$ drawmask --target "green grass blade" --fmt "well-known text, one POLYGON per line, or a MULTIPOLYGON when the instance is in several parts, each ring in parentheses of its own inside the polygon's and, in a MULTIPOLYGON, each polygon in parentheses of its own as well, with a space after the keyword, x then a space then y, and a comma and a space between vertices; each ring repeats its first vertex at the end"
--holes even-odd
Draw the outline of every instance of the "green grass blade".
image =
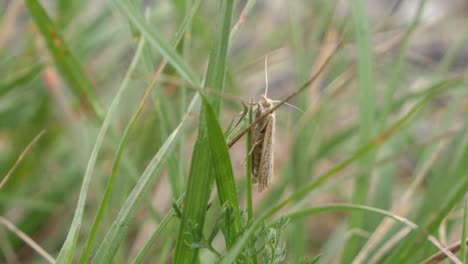
POLYGON ((343 161, 315 180, 300 191, 294 194, 263 214, 254 221, 251 226, 247 228, 240 238, 236 242, 236 243, 221 262, 223 264, 233 263, 242 249, 247 243, 249 239, 260 226, 263 222, 267 220, 280 210, 289 204, 300 200, 307 196, 312 191, 326 182, 331 178, 354 162, 359 159, 364 155, 376 149, 416 116, 424 106, 428 104, 433 98, 449 88, 445 88, 437 91, 429 95, 413 107, 410 111, 391 127, 379 136, 368 143, 355 152, 347 159, 343 161))
POLYGON ((67 237, 57 258, 57 263, 71 263, 75 249, 80 227, 82 223, 83 215, 87 193, 91 179, 95 166, 96 159, 103 142, 105 134, 116 111, 123 93, 127 87, 131 75, 135 69, 140 56, 143 45, 141 41, 124 79, 121 84, 118 91, 111 104, 97 136, 96 142, 91 153, 83 180, 82 186, 81 188, 77 206, 75 210, 75 214, 70 228, 67 237))
MULTIPOLYGON (((223 14, 220 19, 220 28, 219 37, 214 44, 211 53, 205 81, 205 87, 209 87, 211 88, 216 87, 216 92, 222 92, 223 90, 227 66, 227 56, 229 45, 229 39, 234 1, 230 0, 224 0, 221 9, 223 14)), ((215 96, 210 102, 213 108, 215 115, 218 116, 221 108, 221 98, 215 96)))
MULTIPOLYGON (((113 164, 112 171, 108 184, 107 184, 103 199, 100 205, 95 219, 83 252, 80 259, 80 263, 86 263, 90 255, 94 242, 105 212, 107 209, 111 194, 112 194, 114 187, 118 169, 120 166, 122 155, 130 134, 133 129, 143 110, 143 107, 149 96, 153 85, 151 83, 142 98, 135 112, 126 128, 119 144, 116 156, 113 164)), ((199 6, 200 1, 197 1, 192 8, 188 16, 183 21, 176 37, 175 38, 175 47, 181 40, 183 35, 188 27, 189 24, 199 6)), ((162 62, 159 70, 162 71, 166 63, 162 62)), ((142 49, 145 50, 146 44, 142 49)), ((155 74, 159 77, 159 73, 155 74)), ((144 38, 142 37, 142 42, 144 38)))
POLYGON ((65 80, 74 92, 76 96, 81 97, 84 102, 89 103, 98 118, 102 120, 103 114, 103 109, 100 103, 91 83, 78 59, 74 57, 68 45, 62 36, 59 28, 46 13, 44 9, 37 0, 26 0, 26 3, 34 21, 42 34, 47 44, 48 48, 53 56, 56 64, 63 75, 65 80))
MULTIPOLYGON (((174 259, 174 263, 193 263, 197 257, 198 249, 191 246, 190 242, 196 242, 201 239, 208 200, 210 196, 214 177, 214 173, 211 161, 211 156, 210 146, 207 137, 207 132, 205 115, 202 110, 199 127, 198 136, 193 152, 192 159, 184 202, 184 208, 182 220, 179 229, 174 259)), ((233 0, 224 0, 221 5, 220 30, 219 37, 213 46, 207 71, 205 87, 216 88, 218 92, 222 92, 224 85, 224 78, 226 70, 226 64, 227 50, 229 46, 229 35, 233 6, 233 0)), ((220 98, 213 98, 211 101, 214 113, 217 116, 221 107, 220 98)))
POLYGON ((132 3, 127 0, 112 0, 112 1, 122 13, 126 15, 128 19, 132 22, 134 26, 138 29, 148 42, 151 45, 157 49, 162 55, 178 72, 181 76, 194 85, 200 85, 200 81, 199 81, 197 76, 180 56, 171 46, 164 42, 161 36, 145 21, 144 17, 135 7, 132 3))
MULTIPOLYGON (((125 229, 121 223, 130 221, 152 182, 156 181, 157 173, 161 168, 164 163, 165 159, 183 130, 188 124, 187 118, 197 105, 199 97, 197 96, 193 98, 185 117, 166 141, 148 166, 136 185, 104 239, 104 243, 99 248, 95 258, 96 261, 111 261, 118 247, 122 241, 125 233, 125 229)), ((198 85, 197 81, 190 69, 174 50, 164 43, 160 37, 152 31, 142 17, 132 5, 126 1, 117 1, 115 3, 128 17, 141 32, 143 36, 148 42, 159 50, 165 57, 179 72, 184 77, 193 84, 198 85)), ((185 30, 199 5, 199 0, 193 7, 190 14, 184 21, 176 39, 176 43, 180 40, 185 30)), ((128 127, 120 145, 119 150, 125 145, 126 136, 141 112, 142 106, 137 111, 128 127)))
POLYGON ((91 2, 83 1, 76 1, 62 0, 58 0, 56 4, 57 4, 57 24, 61 26, 62 28, 66 27, 69 23, 79 16, 80 13, 83 12, 83 7, 85 7, 85 5, 91 2))
POLYGON ((461 243, 460 254, 460 258, 462 262, 462 263, 466 263, 467 247, 466 243, 467 245, 468 227, 468 197, 465 197, 464 208, 464 215, 462 225, 461 243))
MULTIPOLYGON (((419 1, 419 6, 411 24, 403 38, 402 44, 394 64, 390 69, 390 79, 384 93, 384 105, 379 114, 377 131, 380 131, 386 127, 388 122, 388 117, 393 109, 391 108, 394 104, 395 93, 401 84, 403 75, 406 69, 407 59, 407 54, 409 50, 413 34, 419 24, 422 13, 426 1, 419 1)), ((375 191, 373 192, 371 204, 375 207, 382 208, 389 208, 392 198, 394 188, 396 164, 390 164, 375 171, 374 175, 376 175, 375 191)), ((373 229, 381 219, 378 215, 374 215, 367 219, 367 227, 373 229)), ((397 147, 392 144, 389 144, 380 149, 376 156, 380 156, 390 152, 397 147)))
POLYGON ((219 199, 221 204, 228 207, 227 208, 226 220, 227 228, 225 236, 228 248, 234 243, 235 239, 241 230, 241 217, 238 198, 237 197, 237 189, 230 157, 225 139, 221 128, 218 122, 215 114, 208 101, 202 96, 202 101, 207 122, 207 130, 208 140, 211 151, 212 162, 214 169, 219 199))
MULTIPOLYGON (((357 0, 352 2, 351 7, 351 11, 356 39, 357 45, 358 60, 359 98, 359 142, 362 145, 369 141, 375 134, 374 127, 375 114, 376 108, 374 70, 371 36, 366 8, 363 0, 357 0)), ((358 204, 367 204, 369 186, 371 171, 364 173, 368 176, 362 177, 355 178, 352 202, 358 204)), ((342 263, 349 263, 355 255, 361 242, 359 237, 354 236, 349 239, 343 255, 342 263)), ((364 228, 364 224, 365 215, 361 212, 353 212, 349 219, 349 229, 364 228)), ((358 162, 361 167, 365 167, 373 162, 374 155, 372 151, 363 156, 358 162)))
POLYGON ((211 170, 211 157, 207 156, 210 151, 208 143, 204 140, 198 139, 194 147, 189 174, 189 178, 186 191, 186 196, 184 200, 184 208, 180 225, 179 230, 174 258, 174 263, 194 263, 198 252, 197 248, 192 247, 191 243, 200 241, 207 208, 207 202, 211 193, 213 172, 211 170), (200 174, 208 174, 208 176, 200 177, 200 174), (188 201, 188 197, 193 198, 188 201))
MULTIPOLYGON (((377 208, 367 206, 351 204, 331 204, 312 208, 289 213, 281 217, 288 218, 292 221, 308 216, 326 212, 341 211, 362 211, 379 214, 380 215, 391 218, 407 226, 413 230, 418 230, 419 228, 416 224, 407 219, 394 214, 391 212, 377 208)), ((446 254, 451 260, 457 261, 457 258, 447 249, 443 247, 440 243, 435 237, 431 235, 427 235, 427 240, 440 250, 446 254)))
POLYGON ((428 190, 426 196, 435 196, 435 199, 430 197, 426 197, 422 208, 424 213, 417 219, 421 221, 420 227, 426 232, 419 232, 408 236, 392 254, 386 259, 386 263, 405 262, 411 261, 411 258, 416 258, 419 251, 422 247, 416 242, 427 232, 435 232, 440 224, 443 220, 464 196, 468 190, 468 177, 465 176, 468 169, 468 163, 465 161, 468 160, 468 121, 460 133, 460 137, 456 144, 461 151, 451 149, 450 151, 457 154, 452 159, 457 161, 453 171, 447 174, 443 173, 441 177, 437 179, 437 187, 432 190, 428 190), (440 205, 434 208, 434 204, 440 205), (436 190, 440 193, 435 193, 436 190))
MULTIPOLYGON (((112 192, 114 184, 116 177, 117 171, 119 167, 125 144, 127 141, 129 132, 131 129, 127 126, 121 141, 119 144, 117 152, 116 157, 113 164, 112 171, 108 184, 104 193, 104 196, 97 213, 84 249, 80 257, 80 263, 85 263, 87 262, 93 246, 99 227, 104 215, 107 205, 110 200, 110 195, 112 192)), ((140 57, 141 53, 145 46, 144 38, 141 38, 136 52, 135 59, 140 57)), ((133 122, 130 122, 130 124, 134 124, 139 115, 137 113, 137 117, 132 119, 133 122)))
POLYGON ((188 125, 189 117, 194 111, 198 102, 198 96, 195 96, 188 108, 186 116, 171 134, 161 147, 148 165, 135 186, 106 235, 93 260, 94 263, 111 263, 114 256, 126 233, 128 224, 135 214, 145 195, 153 183, 157 178, 162 167, 166 159, 172 150, 176 142, 180 138, 181 134, 188 125))
MULTIPOLYGON (((156 229, 148 240, 140 251, 132 262, 132 264, 139 264, 141 263, 148 252, 150 248, 154 243, 164 229, 171 220, 175 218, 174 214, 175 212, 174 208, 171 208, 164 218, 161 221, 156 229)), ((183 196, 181 196, 175 203, 176 206, 180 206, 181 202, 182 202, 183 196)))
POLYGON ((0 97, 3 96, 15 88, 19 86, 25 85, 30 82, 41 72, 43 68, 43 64, 39 64, 30 68, 25 72, 23 72, 19 74, 10 80, 5 81, 1 83, 0 84, 0 97))
POLYGON ((232 41, 237 37, 239 29, 246 20, 251 11, 254 7, 257 1, 255 0, 248 0, 245 4, 245 5, 239 17, 239 20, 236 22, 231 31, 229 39, 230 44, 232 44, 232 41))
MULTIPOLYGON (((247 207, 248 219, 249 221, 253 221, 253 217, 254 211, 253 213, 252 191, 252 161, 248 154, 252 148, 252 136, 251 129, 247 134, 247 140, 246 144, 247 150, 247 156, 246 154, 247 160, 246 172, 247 178, 246 182, 247 188, 247 207)), ((249 108, 248 119, 249 117, 249 123, 250 125, 253 121, 253 107, 252 104, 249 108)))

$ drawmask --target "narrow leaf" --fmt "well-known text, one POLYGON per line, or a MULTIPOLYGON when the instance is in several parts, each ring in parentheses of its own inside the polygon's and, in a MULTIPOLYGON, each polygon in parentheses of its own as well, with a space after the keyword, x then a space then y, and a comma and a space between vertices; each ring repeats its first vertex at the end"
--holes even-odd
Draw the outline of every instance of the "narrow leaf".
POLYGON ((68 45, 62 36, 58 26, 53 22, 44 9, 37 0, 26 0, 26 3, 34 21, 42 34, 53 57, 65 80, 75 94, 77 96, 81 97, 84 102, 89 103, 98 118, 103 118, 103 108, 99 102, 92 85, 85 72, 84 68, 71 52, 68 45))
POLYGON ((81 188, 77 205, 72 223, 68 234, 57 259, 57 263, 71 263, 73 258, 74 251, 75 251, 80 227, 82 223, 83 216, 87 193, 88 189, 95 166, 98 154, 101 148, 105 135, 119 103, 123 93, 129 83, 130 77, 136 67, 138 59, 140 58, 141 51, 143 46, 143 42, 141 42, 124 79, 111 104, 104 120, 98 134, 96 141, 89 159, 81 188))
POLYGON ((231 160, 223 133, 212 108, 207 100, 202 95, 202 101, 207 122, 208 141, 210 146, 211 152, 212 162, 215 174, 218 193, 221 205, 228 205, 228 212, 226 216, 227 218, 228 228, 227 232, 230 234, 225 234, 226 240, 228 247, 233 244, 234 241, 241 229, 241 218, 238 201, 236 184, 232 167, 231 160))
POLYGON ((18 86, 25 85, 31 81, 41 72, 43 68, 43 64, 39 64, 30 68, 25 72, 23 72, 19 74, 10 80, 0 83, 0 96, 2 96, 6 94, 18 86))
POLYGON ((198 79, 196 75, 186 63, 169 44, 166 43, 153 27, 149 25, 147 21, 145 21, 144 16, 135 7, 132 3, 127 0, 112 0, 112 1, 122 13, 126 15, 133 24, 140 32, 145 38, 149 44, 156 48, 169 63, 177 70, 179 74, 183 77, 190 83, 194 85, 200 85, 200 81, 198 79))
MULTIPOLYGON (((207 137, 206 118, 202 108, 200 118, 198 136, 193 153, 192 158, 184 203, 184 207, 183 216, 180 224, 175 253, 174 263, 193 263, 196 259, 199 248, 191 246, 201 240, 203 227, 205 222, 206 210, 211 191, 214 178, 210 146, 207 137)), ((223 92, 226 64, 227 50, 229 46, 229 36, 234 0, 222 0, 221 5, 220 30, 212 51, 206 76, 205 87, 213 87, 217 88, 217 92, 223 92)), ((220 110, 220 98, 211 100, 213 107, 214 114, 217 116, 220 110)))

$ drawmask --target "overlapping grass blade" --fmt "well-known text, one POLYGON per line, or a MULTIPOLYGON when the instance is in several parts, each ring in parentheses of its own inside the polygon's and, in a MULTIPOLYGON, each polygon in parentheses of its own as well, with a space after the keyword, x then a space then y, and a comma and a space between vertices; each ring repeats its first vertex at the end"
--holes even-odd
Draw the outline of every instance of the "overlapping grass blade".
MULTIPOLYGON (((337 211, 355 211, 353 210, 364 211, 374 213, 387 217, 391 218, 407 226, 413 230, 418 230, 419 228, 416 224, 407 219, 394 214, 388 211, 373 207, 360 205, 350 204, 331 204, 297 211, 286 214, 281 217, 284 218, 289 219, 292 221, 305 217, 321 213, 337 211)), ((440 242, 435 237, 431 235, 427 235, 427 240, 440 250, 448 257, 453 261, 461 264, 460 260, 451 252, 446 248, 442 246, 440 242)))
MULTIPOLYGON (((201 111, 197 140, 194 148, 184 203, 184 208, 182 220, 179 228, 174 261, 176 263, 193 263, 197 256, 199 249, 192 246, 192 244, 200 241, 202 237, 202 232, 205 220, 206 210, 211 191, 214 178, 210 146, 208 139, 206 119, 203 108, 201 111)), ((224 80, 226 69, 226 62, 227 52, 229 45, 229 35, 234 1, 230 0, 223 0, 221 5, 220 30, 210 56, 209 66, 207 71, 205 87, 216 88, 216 92, 223 92, 224 80)), ((221 104, 219 98, 213 98, 210 103, 213 107, 214 115, 218 116, 221 104)))
POLYGON ((283 201, 263 214, 254 221, 251 226, 246 229, 236 243, 221 262, 222 264, 233 263, 242 249, 247 243, 249 239, 260 226, 263 222, 267 220, 280 210, 293 202, 299 201, 306 197, 309 193, 327 181, 364 155, 376 149, 416 116, 424 106, 431 102, 437 95, 455 87, 445 87, 430 94, 413 107, 410 111, 391 127, 389 128, 383 133, 369 142, 358 150, 347 159, 337 165, 298 192, 283 201))
POLYGON ((145 38, 149 44, 156 48, 169 63, 177 70, 180 75, 193 85, 201 86, 197 76, 175 50, 163 40, 161 36, 146 22, 143 15, 130 1, 126 0, 111 0, 115 5, 133 24, 140 32, 145 38))
POLYGON ((234 243, 235 239, 241 230, 241 217, 238 198, 237 195, 237 189, 228 148, 221 128, 218 122, 215 114, 208 101, 202 96, 202 101, 206 120, 208 140, 211 151, 212 162, 214 170, 219 199, 221 204, 227 208, 226 218, 227 230, 225 230, 225 238, 229 249, 229 247, 234 243))
POLYGON ((6 94, 10 91, 19 86, 24 85, 25 85, 30 82, 41 72, 43 68, 43 64, 38 64, 30 68, 25 72, 23 72, 19 74, 10 80, 4 81, 0 84, 0 97, 6 94))
POLYGON ((426 194, 417 219, 420 223, 421 231, 410 235, 396 248, 386 260, 386 263, 405 262, 412 262, 421 257, 417 255, 423 247, 416 242, 427 232, 431 233, 436 231, 442 221, 450 212, 454 207, 464 196, 468 190, 468 177, 465 176, 468 169, 468 163, 465 161, 468 160, 468 122, 466 122, 464 127, 460 132, 458 139, 454 142, 458 149, 450 149, 450 153, 456 153, 452 158, 455 162, 453 171, 445 171, 432 180, 433 181, 426 194), (434 204, 440 205, 434 209, 434 204))
POLYGON ((94 171, 96 159, 102 145, 106 132, 115 113, 123 93, 127 86, 130 80, 130 77, 134 70, 140 57, 144 41, 141 41, 129 68, 119 89, 111 104, 100 129, 94 146, 88 162, 81 189, 74 217, 66 239, 57 258, 57 263, 70 263, 72 262, 80 227, 81 226, 88 188, 91 181, 91 177, 94 171))
MULTIPOLYGON (((391 108, 394 104, 395 98, 395 93, 401 84, 403 75, 405 71, 407 62, 407 55, 414 32, 419 24, 425 2, 424 0, 419 2, 419 6, 411 24, 403 38, 403 42, 398 55, 393 66, 391 67, 389 72, 390 78, 388 85, 385 89, 384 94, 384 105, 379 114, 377 131, 380 131, 386 127, 388 122, 388 118, 393 109, 391 108)), ((376 176, 376 188, 373 194, 371 204, 376 207, 381 208, 389 208, 392 199, 395 179, 395 172, 397 165, 392 163, 375 171, 374 175, 376 176)), ((375 227, 382 218, 377 215, 373 215, 366 221, 367 227, 371 229, 375 227)), ((392 151, 396 147, 391 143, 386 145, 377 152, 377 156, 383 155, 392 151)))
MULTIPOLYGON (((359 138, 359 143, 363 145, 370 140, 376 133, 374 127, 376 107, 375 91, 374 68, 370 28, 368 21, 368 17, 363 0, 356 0, 351 6, 351 11, 356 39, 358 59, 357 64, 358 71, 359 95, 359 130, 358 134, 359 138)), ((353 203, 360 204, 367 204, 371 171, 365 171, 366 177, 358 177, 355 179, 352 199, 353 203)), ((355 255, 362 240, 356 236, 352 236, 348 241, 342 259, 342 263, 350 263, 352 259, 355 255)), ((365 216, 363 212, 352 212, 348 224, 350 229, 363 229, 365 224, 364 222, 365 216)), ((373 151, 369 151, 359 159, 358 163, 360 167, 365 167, 374 161, 374 156, 373 151)))
POLYGON ((103 118, 103 109, 100 103, 91 83, 78 59, 74 57, 68 45, 62 36, 59 28, 52 20, 37 0, 26 0, 26 3, 34 21, 42 34, 47 44, 48 48, 53 56, 56 64, 60 70, 68 84, 75 94, 76 96, 81 97, 84 102, 89 103, 99 120, 103 118))
MULTIPOLYGON (((132 264, 137 264, 141 263, 148 252, 150 248, 154 243, 161 233, 162 231, 167 225, 175 216, 174 214, 175 212, 174 208, 171 208, 164 218, 161 221, 156 229, 148 240, 140 251, 132 262, 132 264)), ((175 206, 180 206, 181 202, 182 202, 183 196, 182 196, 175 202, 175 206)))
POLYGON ((197 96, 192 101, 188 108, 186 116, 171 134, 158 151, 148 165, 121 209, 117 217, 114 221, 97 251, 93 260, 96 263, 111 263, 113 258, 126 233, 128 227, 128 223, 135 214, 146 193, 156 179, 167 157, 182 133, 189 123, 189 117, 194 111, 198 103, 197 96))
MULTIPOLYGON (((143 107, 149 96, 155 80, 166 65, 165 59, 161 64, 153 79, 142 98, 140 103, 125 130, 119 145, 112 169, 112 173, 107 184, 103 199, 99 207, 98 211, 83 252, 80 259, 80 263, 87 263, 90 254, 98 231, 109 202, 112 191, 113 192, 118 169, 120 166, 121 158, 129 136, 141 114, 143 110, 143 107)), ((200 4, 201 0, 198 0, 193 6, 189 13, 182 23, 174 42, 175 42, 174 47, 181 41, 182 37, 200 4)), ((134 215, 128 215, 119 219, 121 220, 130 218, 134 215)), ((147 191, 143 191, 138 194, 143 196, 147 191)), ((113 241, 113 243, 119 243, 122 241, 113 241)), ((148 181, 152 179, 140 179, 148 181)), ((147 181, 145 185, 151 185, 147 181)), ((143 53, 144 51, 146 46, 143 46, 143 53)), ((196 99, 195 97, 193 103, 195 104, 196 99)), ((146 38, 143 36, 142 41, 146 38)), ((138 206, 138 204, 134 206, 138 206)))

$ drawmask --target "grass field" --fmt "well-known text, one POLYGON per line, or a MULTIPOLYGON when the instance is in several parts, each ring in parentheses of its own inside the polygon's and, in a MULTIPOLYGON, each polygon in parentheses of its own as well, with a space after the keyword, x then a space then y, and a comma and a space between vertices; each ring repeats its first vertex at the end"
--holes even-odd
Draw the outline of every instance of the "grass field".
POLYGON ((468 6, 446 3, 447 13, 432 13, 435 1, 395 1, 378 9, 367 1, 272 1, 238 0, 108 1, 28 0, 0 2, 0 230, 0 263, 372 263, 467 263, 468 223, 468 6), (252 182, 252 148, 256 146, 250 127, 260 123, 255 117, 256 103, 266 91, 275 104, 276 124, 274 128, 272 185, 260 193, 252 182))

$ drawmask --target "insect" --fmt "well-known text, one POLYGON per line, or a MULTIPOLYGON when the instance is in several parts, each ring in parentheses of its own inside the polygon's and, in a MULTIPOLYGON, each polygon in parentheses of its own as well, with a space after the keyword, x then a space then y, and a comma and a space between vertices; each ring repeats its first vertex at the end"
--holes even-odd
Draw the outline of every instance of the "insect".
MULTIPOLYGON (((252 148, 249 154, 252 160, 252 183, 258 184, 258 191, 262 191, 271 184, 273 175, 273 164, 274 158, 273 154, 276 117, 274 111, 284 104, 288 104, 287 101, 294 97, 304 90, 318 78, 334 56, 344 43, 342 38, 338 43, 333 52, 328 56, 310 79, 304 83, 301 87, 281 101, 273 101, 267 97, 268 86, 267 67, 267 59, 265 59, 265 72, 266 86, 265 93, 259 102, 253 104, 256 105, 254 120, 251 124, 236 135, 228 144, 229 149, 246 133, 252 130, 252 148), (274 102, 279 104, 273 105, 274 102)), ((291 105, 294 108, 301 110, 291 105)))
MULTIPOLYGON (((271 185, 273 173, 274 147, 275 124, 276 120, 275 112, 272 112, 255 124, 252 129, 252 148, 251 152, 252 166, 252 184, 258 184, 258 191, 262 191, 266 188, 271 185)), ((257 104, 255 115, 255 121, 265 114, 273 108, 273 100, 268 99, 265 94, 257 104)))
POLYGON ((252 128, 252 148, 251 152, 252 168, 252 183, 257 185, 258 191, 262 191, 266 188, 271 185, 273 175, 274 149, 274 141, 276 117, 275 112, 271 111, 273 107, 273 101, 267 97, 268 87, 268 72, 267 68, 268 62, 268 56, 265 59, 265 81, 266 85, 264 94, 259 102, 255 103, 256 106, 254 120, 254 125, 252 128))

